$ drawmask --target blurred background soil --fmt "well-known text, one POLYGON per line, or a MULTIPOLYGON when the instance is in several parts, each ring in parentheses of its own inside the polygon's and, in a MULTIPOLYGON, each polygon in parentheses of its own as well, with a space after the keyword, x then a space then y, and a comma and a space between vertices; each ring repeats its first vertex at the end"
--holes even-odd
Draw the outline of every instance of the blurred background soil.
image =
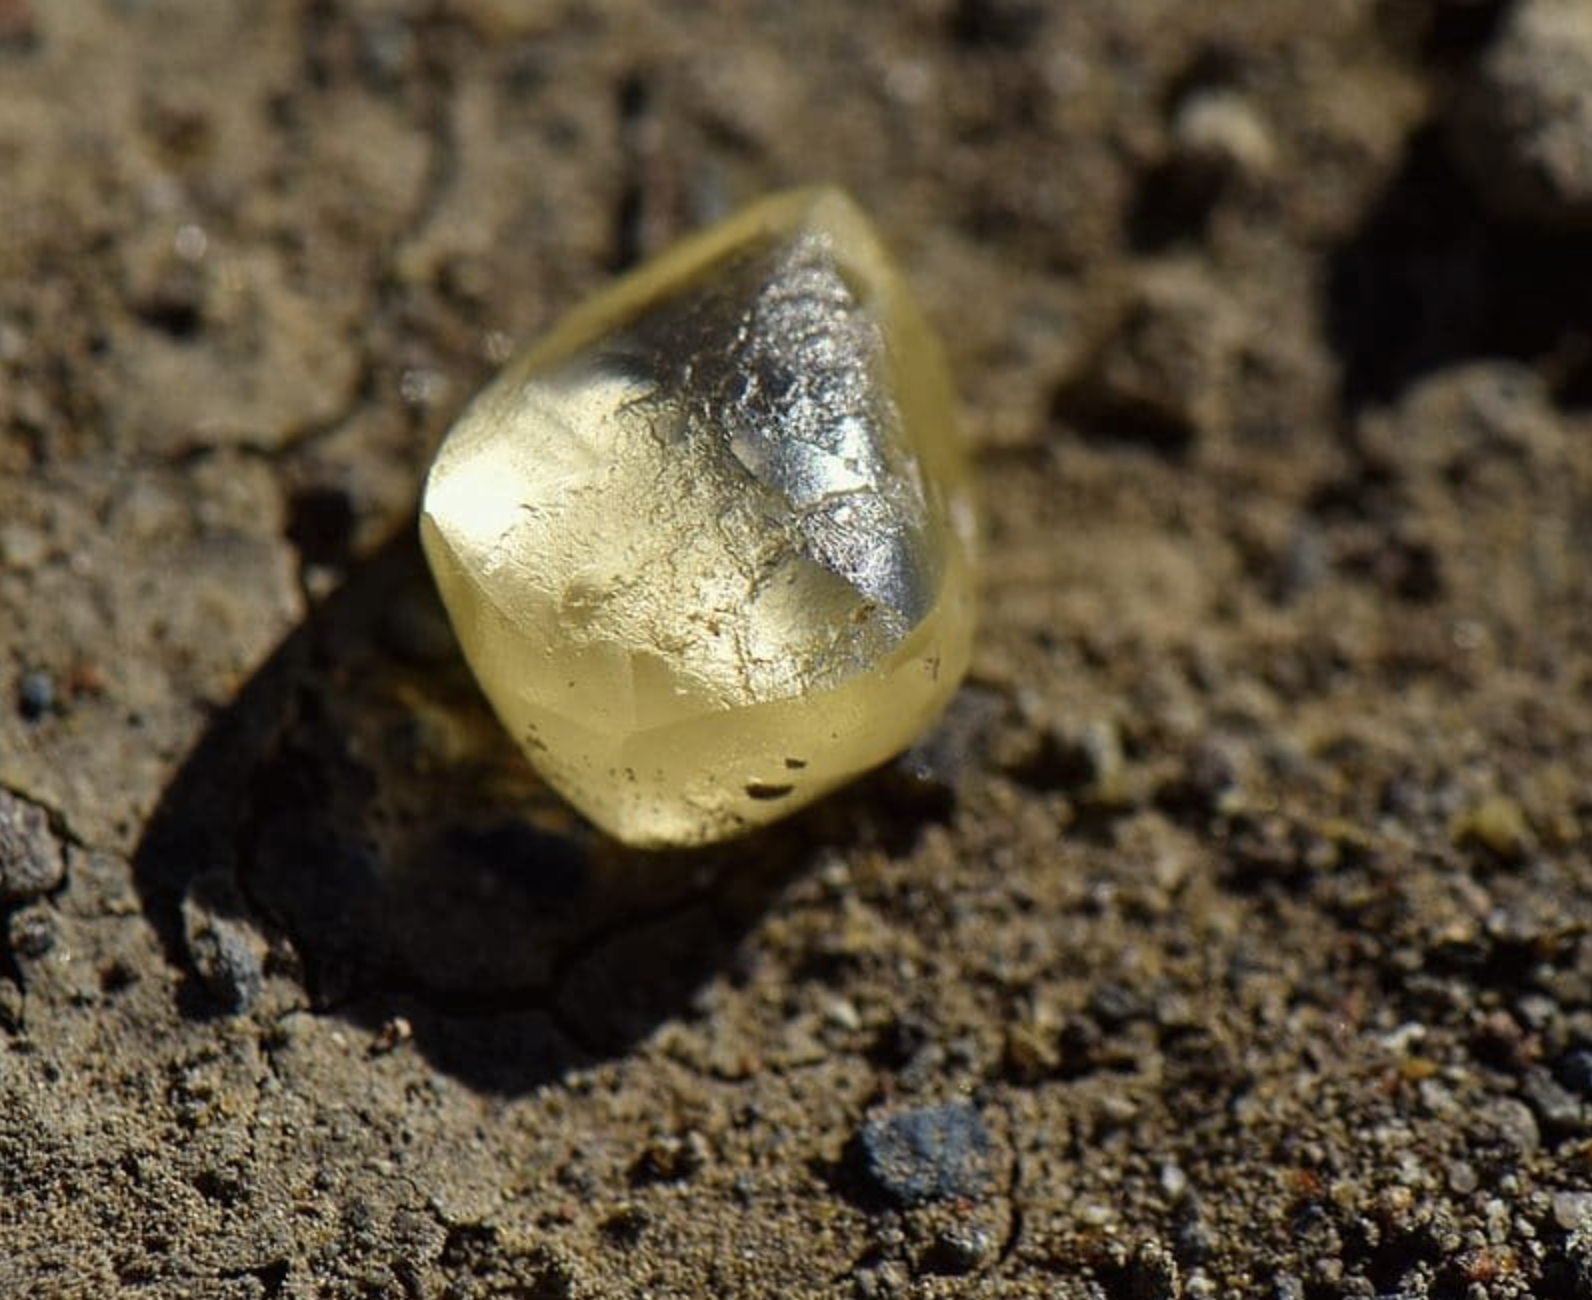
POLYGON ((105 1297, 1042 1297, 1084 1300, 1592 1297, 1592 7, 1583 0, 942 0, 592 4, 564 0, 0 0, 0 1295, 105 1297), (949 346, 989 507, 976 670, 940 728, 906 759, 755 841, 674 857, 629 854, 580 826, 531 776, 484 711, 433 599, 411 531, 418 476, 448 420, 506 352, 627 264, 758 193, 815 179, 842 183, 878 218, 949 346))

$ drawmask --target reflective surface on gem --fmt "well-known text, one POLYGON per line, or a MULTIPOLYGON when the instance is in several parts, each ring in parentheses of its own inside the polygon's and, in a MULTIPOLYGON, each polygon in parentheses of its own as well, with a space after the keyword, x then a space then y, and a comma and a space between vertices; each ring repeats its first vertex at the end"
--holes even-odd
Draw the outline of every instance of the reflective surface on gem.
POLYGON ((513 362, 465 413, 436 456, 422 508, 422 540, 468 659, 495 708, 551 783, 601 827, 633 844, 693 844, 726 837, 786 814, 904 748, 943 705, 965 668, 971 642, 970 497, 947 381, 933 341, 862 215, 839 193, 818 189, 768 199, 622 280, 513 362))

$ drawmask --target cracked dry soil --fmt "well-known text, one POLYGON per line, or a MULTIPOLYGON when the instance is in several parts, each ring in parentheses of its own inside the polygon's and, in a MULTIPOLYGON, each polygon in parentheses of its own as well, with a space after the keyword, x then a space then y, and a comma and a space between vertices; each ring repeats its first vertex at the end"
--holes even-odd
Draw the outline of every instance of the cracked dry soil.
POLYGON ((0 0, 0 1295, 90 1297, 1041 1297, 1089 1300, 1592 1297, 1592 228, 1592 14, 1581 0, 907 0, 879 5, 468 0, 0 0), (429 591, 411 525, 427 450, 497 359, 623 265, 767 188, 838 180, 878 217, 948 342, 985 484, 984 626, 973 675, 940 728, 910 757, 758 840, 674 857, 628 853, 592 835, 541 789, 486 716, 429 591))

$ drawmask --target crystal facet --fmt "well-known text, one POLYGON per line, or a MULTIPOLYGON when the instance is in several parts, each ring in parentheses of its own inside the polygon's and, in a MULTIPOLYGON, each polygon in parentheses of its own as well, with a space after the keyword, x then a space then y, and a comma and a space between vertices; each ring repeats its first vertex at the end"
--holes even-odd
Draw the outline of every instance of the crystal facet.
POLYGON ((903 749, 942 708, 968 665, 973 622, 971 481, 955 428, 954 399, 936 344, 863 214, 839 191, 815 188, 767 198, 626 276, 511 361, 465 412, 440 448, 427 480, 420 523, 425 550, 467 658, 496 711, 550 783, 601 828, 634 845, 688 845, 725 838, 787 814, 903 749))

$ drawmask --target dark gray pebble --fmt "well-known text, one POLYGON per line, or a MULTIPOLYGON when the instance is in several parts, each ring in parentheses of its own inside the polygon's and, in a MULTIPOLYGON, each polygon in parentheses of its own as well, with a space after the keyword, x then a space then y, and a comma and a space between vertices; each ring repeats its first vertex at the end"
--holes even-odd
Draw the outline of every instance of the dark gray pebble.
POLYGON ((1585 1098, 1592 1099, 1592 1049, 1577 1049, 1565 1053, 1556 1064, 1555 1072, 1560 1082, 1569 1090, 1585 1098))
POLYGON ((56 702, 56 691, 54 679, 48 672, 41 670, 30 670, 23 673, 18 683, 17 706, 20 714, 26 721, 38 721, 54 710, 56 702))
POLYGON ((64 879, 65 863, 63 847, 51 829, 46 812, 38 806, 0 790, 0 903, 11 902, 44 894, 56 888, 64 879))
POLYGON ((908 1206, 948 1199, 976 1199, 987 1191, 991 1140, 978 1109, 963 1101, 924 1107, 898 1110, 877 1115, 864 1123, 858 1137, 864 1173, 877 1188, 899 1204, 908 1206))
POLYGON ((1561 1136, 1581 1136, 1592 1132, 1592 1110, 1544 1069, 1534 1068, 1527 1072, 1521 1089, 1524 1099, 1535 1113, 1542 1128, 1550 1134, 1561 1136))
POLYGON ((250 928, 245 924, 218 914, 191 896, 184 901, 182 912, 185 942, 189 957, 208 990, 228 1011, 246 1012, 259 997, 264 985, 263 964, 258 942, 250 928))

